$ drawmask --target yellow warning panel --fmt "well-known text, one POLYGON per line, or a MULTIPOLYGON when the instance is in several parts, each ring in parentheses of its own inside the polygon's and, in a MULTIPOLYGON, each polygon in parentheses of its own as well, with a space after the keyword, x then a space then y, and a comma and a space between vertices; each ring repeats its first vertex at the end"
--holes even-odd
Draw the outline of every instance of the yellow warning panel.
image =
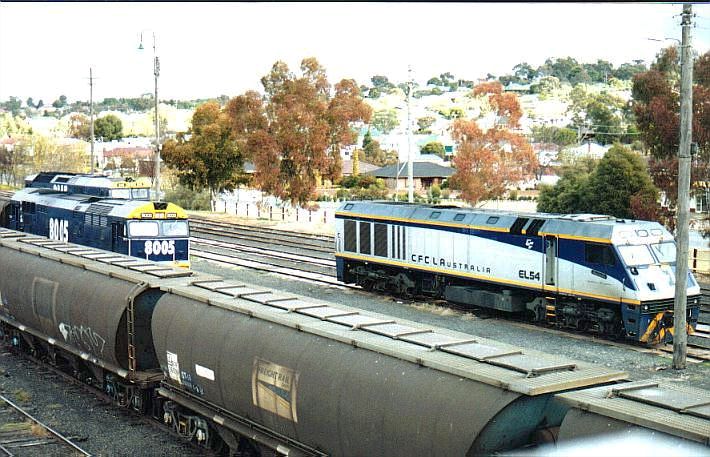
POLYGON ((298 378, 298 373, 289 368, 255 357, 253 366, 252 379, 252 390, 253 404, 258 407, 291 421, 297 422, 296 397, 298 378))

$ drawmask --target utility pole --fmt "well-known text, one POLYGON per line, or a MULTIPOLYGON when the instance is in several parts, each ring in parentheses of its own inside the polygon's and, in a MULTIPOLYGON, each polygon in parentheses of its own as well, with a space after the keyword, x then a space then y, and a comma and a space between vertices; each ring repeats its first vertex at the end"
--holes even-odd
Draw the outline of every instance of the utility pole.
POLYGON ((408 88, 409 88, 407 96, 407 129, 408 163, 408 203, 414 203, 414 190, 413 169, 411 139, 411 129, 412 125, 411 120, 411 95, 413 88, 413 82, 411 74, 412 74, 411 65, 408 68, 408 88))
POLYGON ((90 135, 91 153, 91 157, 90 172, 93 176, 94 172, 94 123, 93 100, 93 78, 92 69, 90 66, 90 76, 89 80, 90 84, 90 135))
POLYGON ((155 109, 155 134, 156 148, 154 168, 155 186, 156 199, 160 202, 160 163, 161 159, 160 154, 160 142, 159 119, 158 104, 159 106, 158 95, 158 80, 160 67, 159 64, 159 59, 157 55, 155 55, 155 37, 153 34, 154 64, 154 71, 155 93, 154 97, 155 109))
POLYGON ((687 308, 687 290, 689 227, 689 193, 691 160, 690 147, 692 139, 692 68, 691 35, 692 5, 687 3, 683 5, 682 23, 681 64, 681 78, 680 137, 678 183, 677 233, 674 311, 673 360, 673 369, 686 369, 687 343, 686 318, 687 308))
MULTIPOLYGON (((155 143, 154 166, 154 175, 155 197, 157 201, 160 201, 160 164, 161 160, 160 155, 160 143, 158 101, 158 80, 160 69, 159 59, 157 55, 155 34, 153 31, 153 48, 154 54, 153 58, 154 88, 154 101, 155 117, 154 121, 155 129, 155 143)), ((141 32, 140 39, 139 50, 143 50, 143 33, 141 32)))

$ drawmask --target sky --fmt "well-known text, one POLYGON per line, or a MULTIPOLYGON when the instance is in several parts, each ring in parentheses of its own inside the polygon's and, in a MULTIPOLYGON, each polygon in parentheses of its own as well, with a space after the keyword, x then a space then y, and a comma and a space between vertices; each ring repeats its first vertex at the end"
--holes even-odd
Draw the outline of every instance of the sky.
MULTIPOLYGON (((537 68, 549 57, 573 57, 580 62, 610 61, 616 66, 639 58, 651 63, 659 50, 674 41, 656 42, 648 39, 681 38, 680 15, 683 4, 545 3, 139 3, 135 2, 61 3, 0 3, 0 101, 15 96, 49 104, 63 94, 71 101, 89 99, 89 68, 93 68, 95 101, 108 97, 134 97, 153 92, 153 34, 160 63, 159 99, 190 99, 237 95, 249 90, 262 90, 260 80, 279 59, 295 71, 304 57, 316 57, 326 70, 332 84, 343 78, 353 78, 360 84, 367 84, 372 75, 381 74, 396 83, 406 80, 408 65, 419 84, 446 71, 461 79, 476 79, 490 73, 497 75, 512 73, 512 67, 524 61, 537 68), (142 31, 145 50, 137 50, 142 31)), ((693 48, 700 53, 710 50, 710 4, 694 4, 693 48)))

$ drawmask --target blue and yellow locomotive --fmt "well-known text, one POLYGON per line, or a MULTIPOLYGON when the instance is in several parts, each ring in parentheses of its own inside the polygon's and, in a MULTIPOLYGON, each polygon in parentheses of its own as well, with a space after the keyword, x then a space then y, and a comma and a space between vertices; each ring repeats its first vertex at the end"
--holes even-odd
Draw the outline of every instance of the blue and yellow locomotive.
POLYGON ((25 188, 15 193, 3 211, 2 224, 8 228, 47 237, 55 240, 74 243, 183 267, 189 268, 189 229, 186 211, 172 203, 150 201, 150 183, 147 179, 115 178, 102 176, 52 172, 41 172, 26 179, 25 188))
MULTIPOLYGON (((425 295, 511 313, 529 313, 536 320, 652 344, 672 339, 675 284, 675 243, 671 234, 657 222, 618 219, 602 215, 569 215, 499 211, 381 202, 345 202, 336 213, 336 262, 338 279, 346 283, 355 283, 365 288, 402 295, 425 295)), ((698 322, 700 288, 690 272, 686 282, 688 300, 687 309, 688 330, 692 332, 698 322)))

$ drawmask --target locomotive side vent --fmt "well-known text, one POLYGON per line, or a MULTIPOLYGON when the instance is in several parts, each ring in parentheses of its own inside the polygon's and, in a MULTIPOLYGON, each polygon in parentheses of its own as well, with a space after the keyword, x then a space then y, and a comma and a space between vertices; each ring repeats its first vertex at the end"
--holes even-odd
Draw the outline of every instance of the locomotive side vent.
POLYGON ((529 218, 517 218, 515 222, 513 224, 510 229, 510 233, 513 234, 522 234, 522 230, 523 228, 529 220, 529 218))

